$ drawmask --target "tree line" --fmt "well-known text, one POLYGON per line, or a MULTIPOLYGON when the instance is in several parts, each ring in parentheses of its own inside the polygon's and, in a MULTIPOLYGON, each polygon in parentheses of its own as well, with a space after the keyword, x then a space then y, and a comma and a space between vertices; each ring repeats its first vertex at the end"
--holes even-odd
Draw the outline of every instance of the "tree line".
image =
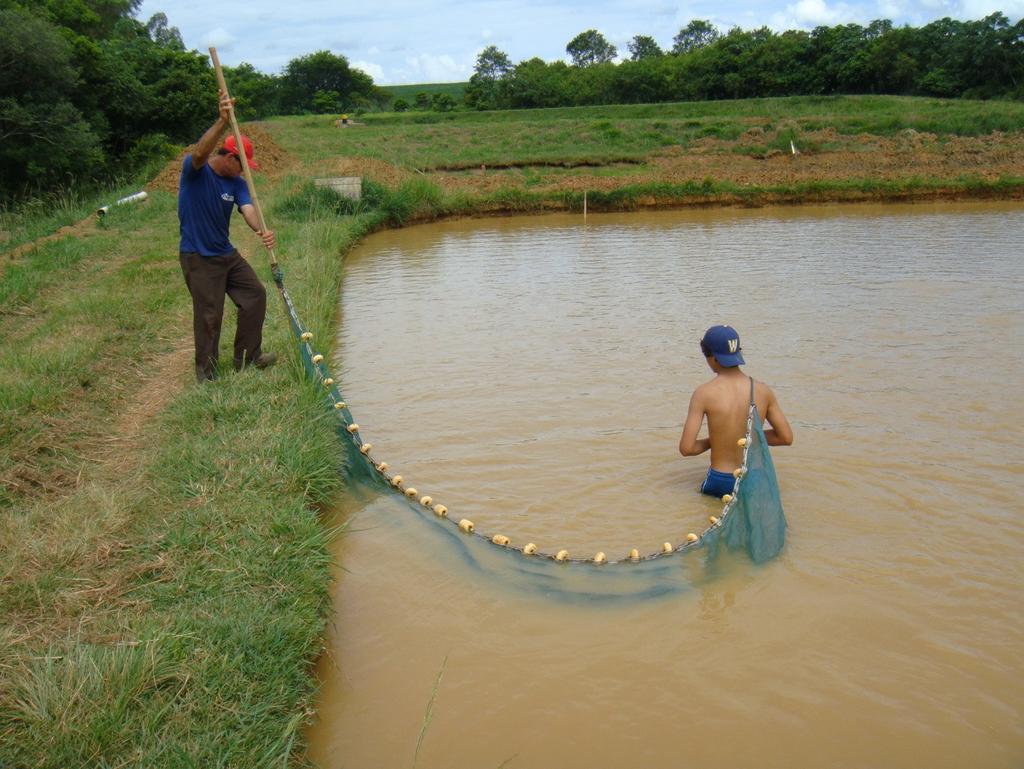
POLYGON ((571 63, 533 58, 513 65, 508 56, 493 45, 480 52, 465 95, 467 105, 477 109, 504 109, 745 98, 799 95, 878 94, 978 98, 1024 98, 1024 18, 1013 24, 999 11, 977 21, 938 20, 918 28, 894 26, 890 20, 877 20, 866 26, 851 24, 819 27, 810 32, 793 30, 777 33, 765 27, 749 31, 736 27, 723 34, 707 20, 693 20, 675 35, 672 48, 665 52, 651 36, 637 35, 627 43, 629 57, 617 64, 618 50, 593 28, 577 35, 565 48, 571 63))
MULTIPOLYGON (((217 116, 217 84, 208 55, 185 49, 180 33, 161 12, 142 23, 134 17, 142 0, 0 0, 0 206, 9 206, 26 197, 70 187, 81 188, 129 175, 154 161, 165 161, 180 145, 195 141, 217 116)), ((334 111, 346 105, 384 107, 388 98, 365 73, 349 66, 345 58, 324 51, 291 60, 280 77, 264 75, 248 65, 224 69, 242 119, 315 111, 334 111)))

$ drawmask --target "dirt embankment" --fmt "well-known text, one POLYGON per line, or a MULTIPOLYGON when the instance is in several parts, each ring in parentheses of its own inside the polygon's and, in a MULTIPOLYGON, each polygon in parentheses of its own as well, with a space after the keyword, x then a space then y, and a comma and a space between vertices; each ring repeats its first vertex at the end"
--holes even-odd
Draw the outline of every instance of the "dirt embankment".
MULTIPOLYGON (((295 163, 295 159, 275 142, 269 132, 259 123, 252 123, 242 126, 242 132, 253 141, 254 159, 259 165, 255 180, 258 186, 261 175, 274 179, 287 172, 295 163)), ((182 164, 185 156, 193 151, 195 145, 189 145, 152 180, 145 187, 146 191, 161 190, 177 194, 182 164)))
MULTIPOLYGON (((777 136, 755 127, 733 142, 708 137, 686 147, 674 146, 650 155, 640 164, 612 164, 615 173, 595 173, 594 167, 560 168, 533 166, 428 172, 426 176, 447 191, 485 193, 518 188, 539 192, 580 191, 608 191, 636 184, 676 184, 711 181, 744 187, 769 189, 814 182, 829 184, 858 181, 895 182, 919 180, 948 181, 950 197, 959 197, 965 192, 957 180, 967 178, 993 181, 1008 177, 1024 178, 1024 135, 998 133, 977 137, 944 137, 908 130, 890 138, 871 135, 846 136, 829 129, 801 134, 800 143, 785 151, 769 147, 780 145, 777 136)), ((344 158, 337 161, 339 173, 364 176, 392 185, 415 174, 373 159, 344 158)), ((942 197, 942 190, 933 188, 921 194, 942 197)))

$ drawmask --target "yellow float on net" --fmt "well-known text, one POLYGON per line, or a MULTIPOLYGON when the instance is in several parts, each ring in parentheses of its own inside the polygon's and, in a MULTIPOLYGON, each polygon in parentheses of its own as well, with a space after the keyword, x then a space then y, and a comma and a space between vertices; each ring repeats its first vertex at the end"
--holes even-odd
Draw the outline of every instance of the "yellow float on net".
POLYGON ((389 467, 387 463, 386 462, 382 462, 375 466, 377 470, 382 473, 386 471, 389 467))
POLYGON ((433 503, 432 497, 426 495, 421 497, 419 501, 421 505, 429 508, 433 503))
POLYGON ((334 382, 333 378, 328 377, 323 380, 323 384, 328 387, 333 386, 334 382))
POLYGON ((733 498, 734 497, 730 494, 726 494, 721 497, 722 502, 727 503, 731 502, 733 498))
POLYGON ((738 447, 745 447, 747 443, 747 441, 746 437, 742 437, 744 438, 740 438, 737 442, 738 447))
POLYGON ((372 449, 372 443, 363 443, 360 447, 360 452, 365 455, 372 449))
POLYGON ((470 533, 474 531, 474 526, 473 522, 467 519, 461 519, 458 525, 460 530, 466 533, 470 533))
POLYGON ((343 402, 339 401, 340 402, 335 402, 334 407, 335 409, 340 410, 345 408, 346 406, 347 405, 343 402))
POLYGON ((447 514, 447 508, 442 504, 438 504, 433 507, 434 513, 439 517, 445 517, 447 514))
POLYGON ((555 556, 555 560, 561 562, 567 560, 569 556, 569 552, 564 549, 557 551, 555 556))
POLYGON ((594 555, 593 562, 596 564, 602 564, 607 562, 607 558, 605 553, 599 551, 594 555))
POLYGON ((410 498, 414 498, 418 496, 418 491, 413 487, 411 487, 405 490, 406 496, 410 498))
POLYGON ((743 469, 741 468, 736 468, 732 473, 735 478, 740 478, 743 473, 743 469))
POLYGON ((500 546, 507 547, 510 543, 510 538, 504 535, 499 534, 495 534, 491 539, 492 543, 500 546))
POLYGON ((522 552, 526 556, 533 555, 537 552, 537 547, 535 543, 529 543, 523 547, 522 552))
POLYGON ((629 556, 630 561, 637 561, 641 558, 638 550, 634 548, 630 551, 629 556))
POLYGON ((300 335, 301 340, 305 342, 312 341, 313 335, 310 331, 305 331, 300 335))
POLYGON ((314 354, 311 359, 313 364, 318 364, 322 362, 324 358, 322 354, 314 354))
POLYGON ((673 552, 673 545, 669 542, 664 542, 662 546, 662 552, 667 554, 673 552))
POLYGON ((688 533, 687 536, 687 541, 691 543, 694 542, 698 541, 698 536, 694 533, 688 533))
POLYGON ((396 487, 400 487, 404 480, 401 475, 394 475, 391 480, 392 485, 396 487))
POLYGON ((354 423, 352 423, 346 428, 349 433, 353 433, 358 432, 359 428, 358 424, 354 423))
POLYGON ((709 517, 709 520, 712 525, 716 525, 719 521, 719 519, 715 516, 713 515, 709 517))

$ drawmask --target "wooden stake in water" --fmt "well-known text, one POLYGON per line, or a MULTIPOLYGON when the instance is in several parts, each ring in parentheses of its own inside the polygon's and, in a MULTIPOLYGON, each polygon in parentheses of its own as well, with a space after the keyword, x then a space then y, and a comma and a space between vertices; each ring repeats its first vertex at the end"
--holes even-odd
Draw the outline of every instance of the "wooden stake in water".
POLYGON ((587 193, 585 190, 584 192, 583 211, 584 219, 586 222, 587 212, 587 193))
MULTIPOLYGON (((240 130, 232 107, 229 111, 230 126, 236 141, 243 172, 257 216, 261 231, 267 231, 267 226, 258 199, 247 157, 245 152, 240 130)), ((219 87, 225 94, 229 95, 226 83, 215 47, 210 47, 209 51, 214 67, 219 87)), ((268 249, 271 268, 277 269, 277 260, 273 249, 268 249)))

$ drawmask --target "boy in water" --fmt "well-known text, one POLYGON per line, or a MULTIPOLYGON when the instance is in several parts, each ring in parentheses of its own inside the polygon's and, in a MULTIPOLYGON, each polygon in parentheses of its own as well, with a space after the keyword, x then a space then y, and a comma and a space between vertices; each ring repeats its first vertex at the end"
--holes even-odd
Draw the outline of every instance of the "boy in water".
POLYGON ((701 493, 717 497, 732 492, 735 479, 732 472, 742 464, 743 448, 738 445, 738 439, 745 436, 747 414, 752 397, 766 425, 764 432, 769 446, 791 445, 793 440, 792 430, 771 389, 763 383, 755 382, 740 370, 740 365, 746 365, 741 353, 738 333, 731 326, 719 325, 708 329, 700 343, 701 349, 715 378, 698 387, 691 398, 679 445, 682 456, 697 456, 711 449, 710 469, 700 488, 701 493), (697 435, 706 416, 709 436, 698 440, 697 435))

